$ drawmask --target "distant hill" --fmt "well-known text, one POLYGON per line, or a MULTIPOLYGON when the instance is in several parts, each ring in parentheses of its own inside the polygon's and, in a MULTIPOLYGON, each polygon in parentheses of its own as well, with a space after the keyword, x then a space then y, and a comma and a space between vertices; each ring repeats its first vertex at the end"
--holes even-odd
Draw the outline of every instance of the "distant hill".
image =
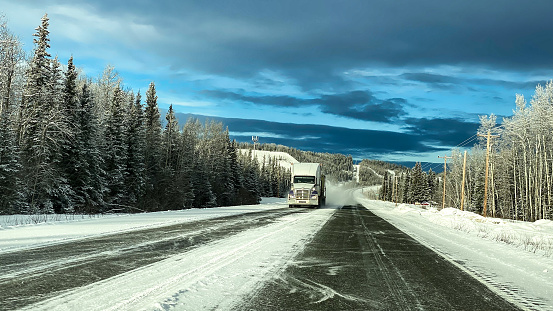
MULTIPOLYGON (((252 155, 255 156, 260 164, 264 164, 262 163, 268 164, 269 159, 277 160, 279 165, 284 168, 289 169, 291 168, 292 163, 299 163, 296 159, 289 154, 285 152, 270 151, 260 150, 252 150, 252 155)), ((243 154, 247 154, 251 149, 238 149, 243 154)))

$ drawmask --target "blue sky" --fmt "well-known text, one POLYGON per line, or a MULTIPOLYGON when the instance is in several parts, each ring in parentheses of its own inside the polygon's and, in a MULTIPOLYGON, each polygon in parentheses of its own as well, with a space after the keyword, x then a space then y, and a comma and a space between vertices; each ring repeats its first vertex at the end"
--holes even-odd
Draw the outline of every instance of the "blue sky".
POLYGON ((528 1, 503 0, 455 1, 363 0, 333 1, 328 0, 230 1, 159 1, 0 0, 0 10, 6 17, 10 30, 19 37, 28 52, 33 49, 32 36, 45 12, 50 17, 51 51, 63 64, 73 54, 75 64, 91 77, 97 77, 108 64, 113 65, 123 79, 126 86, 144 94, 150 81, 155 81, 161 107, 166 108, 172 103, 176 112, 213 117, 224 122, 236 140, 250 141, 252 134, 260 136, 260 142, 282 144, 315 151, 351 154, 356 159, 368 158, 389 161, 424 161, 442 163, 438 158, 476 133, 479 115, 497 114, 500 118, 512 115, 516 93, 531 97, 537 84, 553 79, 553 2, 548 0, 528 1))

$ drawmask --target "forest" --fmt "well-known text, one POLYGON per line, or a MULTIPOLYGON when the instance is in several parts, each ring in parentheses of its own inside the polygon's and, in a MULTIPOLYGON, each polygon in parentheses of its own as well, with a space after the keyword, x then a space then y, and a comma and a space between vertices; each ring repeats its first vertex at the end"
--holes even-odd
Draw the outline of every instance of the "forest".
MULTIPOLYGON (((457 148, 451 151, 445 173, 445 206, 470 211, 487 216, 526 221, 534 221, 542 219, 553 219, 553 82, 549 81, 545 86, 538 85, 529 104, 523 96, 517 94, 512 117, 505 117, 499 125, 495 115, 481 116, 479 132, 467 139, 464 143, 473 143, 472 148, 457 148)), ((434 172, 421 172, 420 163, 411 170, 389 170, 382 178, 383 183, 380 193, 380 199, 405 203, 412 203, 426 201, 434 201, 441 207, 444 193, 443 186, 444 176, 442 172, 437 178, 434 172)))
POLYGON ((219 206, 238 204, 258 204, 261 194, 258 184, 260 172, 258 163, 250 158, 238 155, 235 142, 230 141, 228 131, 219 123, 190 120, 180 127, 171 106, 166 115, 163 129, 157 101, 155 83, 150 83, 143 106, 141 94, 124 89, 121 77, 109 66, 96 81, 80 76, 71 56, 64 71, 57 57, 52 58, 49 52, 49 21, 46 14, 34 35, 35 49, 30 57, 25 56, 18 40, 8 31, 5 21, 1 26, 1 56, 0 158, 0 214, 27 213, 101 213, 119 211, 132 212, 219 206))
MULTIPOLYGON (((160 114, 155 83, 150 83, 143 104, 142 95, 124 87, 123 80, 112 66, 107 66, 102 74, 94 79, 81 75, 72 56, 64 67, 57 57, 50 56, 49 21, 46 14, 36 30, 32 55, 25 55, 20 42, 9 30, 5 21, 0 17, 0 175, 0 214, 80 213, 91 214, 114 212, 136 212, 251 204, 258 204, 262 196, 283 197, 289 190, 290 172, 279 166, 273 158, 260 163, 248 152, 238 152, 238 148, 253 150, 253 145, 229 140, 229 130, 220 123, 207 120, 204 124, 196 119, 190 119, 180 125, 171 105, 163 118, 160 114)), ((320 154, 287 148, 301 161, 325 161, 327 173, 339 180, 351 177, 352 156, 320 154)))

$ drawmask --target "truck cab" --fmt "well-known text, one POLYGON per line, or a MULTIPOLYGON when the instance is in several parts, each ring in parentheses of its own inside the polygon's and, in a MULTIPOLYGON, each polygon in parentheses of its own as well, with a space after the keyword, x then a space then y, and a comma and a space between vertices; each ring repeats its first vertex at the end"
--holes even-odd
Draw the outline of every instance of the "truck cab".
POLYGON ((293 163, 291 171, 291 189, 288 195, 288 201, 289 207, 302 206, 313 207, 317 208, 325 204, 326 199, 325 176, 321 172, 321 167, 320 163, 293 163))

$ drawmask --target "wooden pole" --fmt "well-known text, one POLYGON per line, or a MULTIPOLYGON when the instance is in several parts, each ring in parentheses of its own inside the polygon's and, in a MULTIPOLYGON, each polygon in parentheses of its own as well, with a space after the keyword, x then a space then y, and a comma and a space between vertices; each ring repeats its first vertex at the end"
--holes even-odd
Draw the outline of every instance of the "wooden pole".
POLYGON ((438 158, 444 158, 444 169, 443 186, 443 192, 442 209, 446 208, 445 207, 445 203, 446 185, 446 179, 447 163, 446 163, 448 158, 453 158, 444 155, 443 157, 438 156, 438 158))
POLYGON ((483 212, 483 216, 487 218, 487 203, 488 183, 489 165, 490 145, 490 139, 493 137, 500 137, 496 135, 493 135, 492 137, 490 129, 489 131, 488 129, 487 135, 482 135, 478 134, 478 136, 485 137, 487 138, 487 148, 486 157, 485 178, 485 186, 484 193, 483 212))
POLYGON ((463 168, 462 182, 461 197, 461 201, 460 208, 462 212, 464 209, 464 200, 465 196, 464 195, 465 187, 466 169, 467 152, 466 149, 464 153, 463 168))

